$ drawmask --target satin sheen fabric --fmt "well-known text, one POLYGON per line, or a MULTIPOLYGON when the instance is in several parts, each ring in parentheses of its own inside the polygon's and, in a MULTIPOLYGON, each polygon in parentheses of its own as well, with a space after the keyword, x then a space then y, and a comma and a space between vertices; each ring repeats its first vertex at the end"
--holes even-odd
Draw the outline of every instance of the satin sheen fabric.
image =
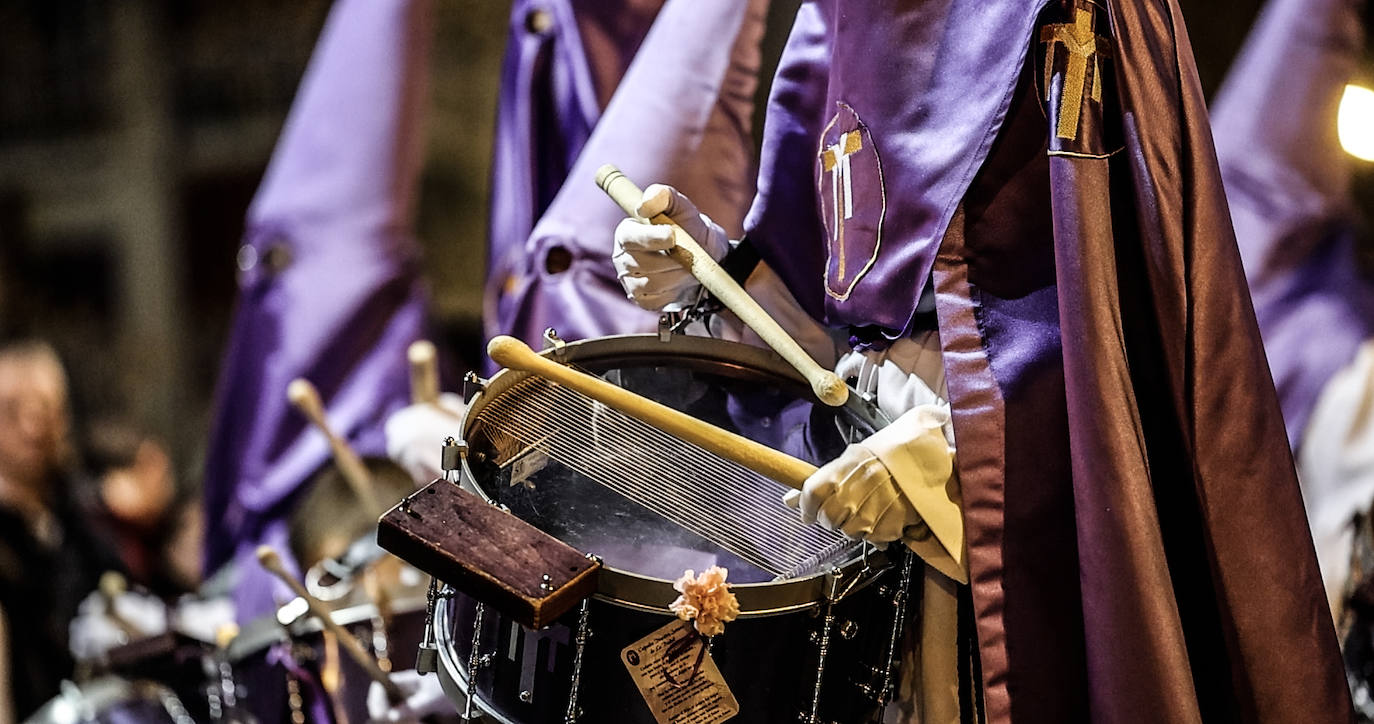
POLYGON ((597 168, 612 162, 643 187, 655 182, 676 185, 735 238, 753 191, 754 166, 751 121, 768 0, 700 0, 576 2, 538 0, 516 3, 503 83, 493 182, 490 271, 484 299, 486 334, 511 334, 536 345, 548 326, 567 339, 651 331, 658 318, 627 300, 607 256, 614 229, 625 214, 593 183, 597 168), (542 8, 555 19, 550 29, 536 34, 525 26, 526 13, 542 8))
POLYGON ((1374 287, 1356 261, 1356 229, 1359 223, 1351 194, 1352 159, 1340 148, 1335 120, 1344 87, 1355 73, 1364 45, 1356 0, 1270 0, 1212 106, 1212 124, 1229 205, 1267 353, 1285 419, 1290 446, 1300 448, 1310 413, 1326 383, 1337 371, 1354 360, 1358 346, 1374 334, 1374 287))
POLYGON ((418 247, 411 235, 422 149, 432 11, 431 0, 340 0, 330 13, 261 186, 249 210, 240 261, 239 294, 218 384, 205 471, 206 571, 212 572, 231 558, 239 562, 235 598, 239 620, 247 621, 275 610, 278 597, 290 598, 285 588, 258 565, 253 553, 259 544, 272 544, 288 559, 286 516, 301 485, 331 457, 327 440, 287 403, 286 387, 293 378, 303 377, 316 384, 332 425, 362 455, 384 455, 384 419, 409 400, 406 348, 424 334, 426 294, 419 276, 418 247))
POLYGON ((934 284, 955 431, 970 568, 981 708, 988 721, 1348 722, 1350 705, 1284 432, 1241 268, 1186 31, 1173 0, 1037 3, 894 0, 861 4, 819 0, 803 5, 770 99, 759 194, 746 225, 749 237, 809 312, 833 326, 875 326, 902 336, 930 269, 934 284), (1087 46, 1100 52, 1083 60, 1069 50, 1087 46))

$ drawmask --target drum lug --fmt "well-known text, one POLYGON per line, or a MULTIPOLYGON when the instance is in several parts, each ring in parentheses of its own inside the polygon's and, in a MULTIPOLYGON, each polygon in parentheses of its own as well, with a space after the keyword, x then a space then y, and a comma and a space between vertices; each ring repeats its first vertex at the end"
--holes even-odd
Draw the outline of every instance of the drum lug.
POLYGON ((463 461, 467 458, 469 448, 465 440, 449 436, 444 439, 441 451, 441 468, 444 474, 444 479, 449 482, 456 482, 461 470, 463 461))
POLYGON ((560 338, 554 327, 548 327, 543 334, 544 349, 547 350, 553 349, 554 355, 560 359, 564 357, 564 349, 566 342, 560 338))
POLYGON ((438 648, 433 629, 433 622, 436 606, 440 596, 438 579, 432 577, 426 596, 426 609, 423 638, 418 648, 416 663, 416 671, 421 674, 437 673, 438 648))
POLYGON ((682 310, 678 309, 665 308, 658 318, 658 333, 659 341, 665 343, 671 341, 675 330, 681 325, 686 315, 682 310))
POLYGON ((469 371, 463 376, 463 398, 466 403, 470 403, 476 394, 483 391, 488 384, 488 380, 479 376, 475 372, 469 371))

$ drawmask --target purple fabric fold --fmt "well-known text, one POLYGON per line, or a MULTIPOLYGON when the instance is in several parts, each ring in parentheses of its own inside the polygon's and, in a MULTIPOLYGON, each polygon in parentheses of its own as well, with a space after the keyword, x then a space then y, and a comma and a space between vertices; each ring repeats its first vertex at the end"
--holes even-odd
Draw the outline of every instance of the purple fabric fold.
POLYGON ((278 586, 252 559, 253 549, 262 542, 284 543, 285 518, 303 482, 331 459, 326 439, 289 406, 284 393, 290 380, 302 376, 317 385, 333 427, 363 455, 384 453, 383 421, 408 399, 405 347, 423 335, 426 297, 418 273, 418 247, 411 236, 417 179, 423 146, 421 118, 425 102, 431 0, 340 0, 331 11, 267 172, 250 209, 240 261, 239 296, 219 380, 205 473, 206 569, 212 571, 235 557, 239 562, 237 597, 239 619, 247 621, 272 610, 278 586))
POLYGON ((837 0, 803 3, 775 78, 765 127, 758 195, 745 224, 746 232, 811 315, 833 326, 879 326, 897 334, 907 328, 954 210, 987 155, 1008 108, 1042 2, 991 3, 978 0, 907 1, 889 0, 866 4, 862 12, 837 0), (945 72, 972 67, 978 72, 945 72))
MULTIPOLYGON (((574 144, 578 130, 529 118, 499 132, 493 201, 492 266, 486 297, 487 332, 512 334, 532 342, 550 325, 568 339, 651 330, 657 317, 630 304, 615 278, 608 253, 616 224, 625 216, 593 183, 596 168, 614 162, 642 186, 655 182, 674 184, 735 236, 754 190, 750 124, 767 0, 671 0, 663 6, 611 98, 585 142, 574 144), (525 145, 506 133, 532 127, 562 134, 564 156, 522 156, 547 138, 525 145), (523 173, 558 188, 545 208, 518 189, 530 188, 523 173), (528 224, 516 217, 532 208, 528 224)), ((508 75, 503 86, 502 118, 556 112, 559 119, 577 116, 561 105, 542 109, 526 97, 529 89, 508 75)), ((607 10, 575 7, 587 61, 604 58, 607 51, 595 54, 588 26, 605 27, 607 22, 591 23, 607 10)), ((516 28, 512 42, 529 43, 516 28)), ((616 36, 604 34, 599 41, 607 43, 616 36)))
POLYGON ((1271 0, 1264 10, 1211 109, 1212 122, 1228 200, 1269 363, 1282 406, 1290 445, 1297 449, 1316 398, 1332 375, 1351 361, 1360 343, 1374 333, 1374 286, 1358 269, 1355 258, 1355 224, 1351 195, 1351 162, 1338 143, 1335 121, 1343 89, 1357 67, 1362 46, 1357 0, 1271 0))

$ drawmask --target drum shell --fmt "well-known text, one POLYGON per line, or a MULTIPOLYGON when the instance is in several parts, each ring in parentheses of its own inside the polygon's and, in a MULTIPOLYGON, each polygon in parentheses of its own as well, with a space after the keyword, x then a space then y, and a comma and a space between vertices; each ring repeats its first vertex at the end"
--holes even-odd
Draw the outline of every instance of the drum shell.
MULTIPOLYGON (((820 646, 826 606, 735 621, 711 644, 711 654, 741 707, 737 721, 765 724, 796 722, 801 712, 809 713, 820 667, 820 646)), ((563 723, 570 695, 579 612, 575 611, 544 630, 531 631, 488 609, 484 613, 479 656, 490 662, 478 667, 477 690, 480 707, 513 724, 563 723)), ((883 585, 872 585, 834 604, 818 710, 823 721, 874 722, 879 708, 873 694, 880 686, 895 615, 893 591, 883 585)), ((595 599, 589 601, 589 632, 579 677, 578 708, 583 712, 579 721, 654 724, 654 719, 621 658, 622 649, 676 619, 669 615, 633 610, 595 599)), ((475 602, 459 594, 442 605, 451 615, 451 632, 438 638, 452 653, 449 661, 459 673, 460 685, 470 691, 466 669, 471 656, 475 602)))

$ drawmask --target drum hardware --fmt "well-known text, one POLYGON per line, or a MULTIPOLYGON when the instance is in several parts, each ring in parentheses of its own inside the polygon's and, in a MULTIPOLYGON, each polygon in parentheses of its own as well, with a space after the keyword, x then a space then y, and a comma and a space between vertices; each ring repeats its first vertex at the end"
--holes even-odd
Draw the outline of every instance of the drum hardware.
POLYGON ((361 646, 356 637, 335 621, 331 613, 323 603, 311 596, 304 588, 283 566, 279 554, 269 546, 260 546, 257 551, 257 557, 260 564, 289 586, 296 595, 305 601, 312 615, 319 620, 326 630, 334 635, 343 649, 366 674, 385 689, 389 699, 394 702, 402 702, 406 698, 404 693, 378 664, 361 646))
POLYGON ((451 482, 458 482, 459 475, 464 461, 468 453, 468 444, 463 440, 450 436, 445 438, 441 451, 441 467, 444 473, 444 480, 451 482))
MULTIPOLYGON (((813 686, 809 713, 803 713, 801 721, 807 724, 824 724, 819 715, 825 670, 830 650, 831 638, 836 626, 836 615, 834 609, 836 603, 849 595, 860 582, 866 578, 869 570, 866 555, 868 546, 864 545, 864 567, 855 575, 845 578, 842 572, 832 567, 826 574, 827 591, 825 609, 820 629, 811 633, 811 639, 817 648, 817 671, 813 686)), ((850 637, 857 633, 857 628, 853 628, 850 637)))
MULTIPOLYGON (((467 670, 471 681, 475 681, 481 669, 490 664, 492 657, 491 653, 485 654, 480 653, 485 607, 484 603, 478 602, 475 609, 472 641, 467 670)), ((472 712, 475 700, 477 696, 475 686, 469 690, 461 720, 470 723, 481 716, 474 717, 472 712)))
POLYGON ((567 343, 561 339, 553 327, 546 328, 542 336, 544 350, 553 350, 553 354, 561 359, 563 349, 567 343))
POLYGON ((834 607, 835 601, 831 600, 826 603, 824 616, 819 632, 812 631, 812 641, 817 645, 817 670, 812 691, 809 713, 802 713, 799 720, 805 724, 824 724, 819 716, 820 704, 826 666, 829 653, 831 633, 835 619, 834 607))
POLYGON ((462 377, 462 396, 465 402, 470 401, 475 395, 483 390, 488 383, 488 379, 480 377, 476 372, 470 371, 462 377))
POLYGON ((422 640, 418 649, 416 663, 416 671, 421 674, 431 674, 437 671, 438 650, 433 631, 433 625, 435 608, 439 595, 439 584, 437 578, 431 577, 430 583, 426 596, 425 626, 422 640))
POLYGON ((581 717, 582 712, 577 703, 580 688, 585 645, 592 635, 588 622, 590 606, 589 599, 584 599, 581 604, 576 633, 574 637, 575 646, 568 704, 564 719, 564 724, 574 724, 581 717))
POLYGON ((903 556, 898 584, 895 591, 885 585, 878 587, 879 595, 892 598, 893 616, 892 624, 887 643, 885 663, 881 670, 875 667, 871 668, 872 679, 881 681, 878 685, 859 683, 859 688, 866 695, 871 697, 878 706, 885 706, 892 698, 896 689, 895 676, 898 660, 898 650, 907 619, 906 611, 915 557, 910 551, 906 551, 903 556))

